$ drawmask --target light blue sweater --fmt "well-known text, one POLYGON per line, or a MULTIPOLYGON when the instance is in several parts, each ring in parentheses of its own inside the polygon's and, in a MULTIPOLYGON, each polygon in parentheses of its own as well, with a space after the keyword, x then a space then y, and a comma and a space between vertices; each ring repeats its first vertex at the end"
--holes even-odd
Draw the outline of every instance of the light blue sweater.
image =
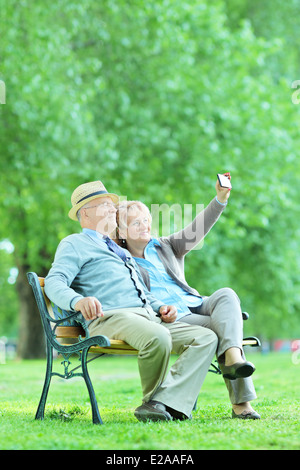
MULTIPOLYGON (((64 310, 74 310, 74 306, 82 297, 94 296, 101 302, 103 311, 121 308, 142 307, 143 303, 131 278, 129 270, 119 256, 109 250, 102 237, 90 237, 88 231, 71 235, 61 241, 56 252, 54 261, 45 281, 45 292, 49 299, 64 310)), ((146 297, 149 306, 157 313, 163 304, 154 297, 148 290, 143 281, 138 268, 133 270, 137 287, 143 291, 146 297)), ((132 266, 137 267, 130 253, 126 250, 129 259, 127 262, 132 266)))

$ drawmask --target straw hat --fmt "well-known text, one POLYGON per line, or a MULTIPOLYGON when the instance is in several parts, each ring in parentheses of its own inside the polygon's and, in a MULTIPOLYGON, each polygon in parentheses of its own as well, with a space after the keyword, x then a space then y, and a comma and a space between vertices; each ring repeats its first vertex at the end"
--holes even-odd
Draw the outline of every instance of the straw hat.
POLYGON ((108 193, 105 187, 101 181, 95 181, 93 182, 85 183, 77 187, 72 194, 71 199, 72 207, 68 214, 71 219, 77 221, 77 217, 76 215, 78 211, 81 207, 94 199, 101 197, 110 197, 114 203, 118 203, 119 198, 116 194, 108 193))

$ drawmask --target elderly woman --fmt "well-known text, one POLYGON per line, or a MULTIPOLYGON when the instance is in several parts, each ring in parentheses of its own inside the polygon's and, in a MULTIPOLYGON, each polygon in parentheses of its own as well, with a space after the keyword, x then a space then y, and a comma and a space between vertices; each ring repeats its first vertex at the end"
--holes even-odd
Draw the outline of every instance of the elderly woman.
POLYGON ((156 298, 166 303, 176 305, 178 312, 177 321, 198 325, 209 328, 217 334, 219 341, 217 353, 218 362, 228 389, 232 407, 232 417, 244 419, 260 419, 259 414, 254 411, 249 402, 257 397, 256 396, 251 376, 255 369, 254 365, 246 360, 242 349, 243 329, 242 313, 238 296, 231 288, 221 288, 209 296, 202 296, 193 288, 187 284, 184 274, 184 256, 203 239, 218 219, 225 208, 231 191, 226 188, 222 188, 217 180, 216 187, 217 195, 204 210, 196 217, 192 223, 182 230, 167 237, 153 238, 151 234, 151 215, 149 210, 141 201, 125 201, 119 205, 117 214, 118 228, 118 244, 128 250, 137 262, 146 285, 156 298))

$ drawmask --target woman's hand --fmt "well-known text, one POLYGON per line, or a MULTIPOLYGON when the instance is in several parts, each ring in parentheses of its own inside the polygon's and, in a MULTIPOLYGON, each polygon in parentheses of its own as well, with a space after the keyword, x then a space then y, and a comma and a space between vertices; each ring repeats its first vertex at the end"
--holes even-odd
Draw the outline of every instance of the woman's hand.
POLYGON ((177 317, 177 309, 175 306, 171 305, 172 306, 166 305, 164 305, 160 307, 159 312, 161 316, 162 321, 167 323, 171 323, 175 321, 177 317))
MULTIPOLYGON (((226 203, 230 195, 230 193, 231 189, 221 187, 219 181, 217 180, 215 187, 216 187, 217 197, 218 201, 222 203, 226 203)), ((223 174, 226 176, 229 180, 231 180, 231 176, 229 172, 223 174)))

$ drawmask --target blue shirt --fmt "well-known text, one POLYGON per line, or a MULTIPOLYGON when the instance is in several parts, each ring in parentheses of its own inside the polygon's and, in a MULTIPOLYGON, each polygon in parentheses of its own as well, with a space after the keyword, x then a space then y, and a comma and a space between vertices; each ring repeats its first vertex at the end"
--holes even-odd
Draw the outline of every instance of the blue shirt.
POLYGON ((191 313, 188 307, 193 307, 200 306, 203 301, 202 299, 189 293, 183 289, 168 275, 162 262, 159 257, 155 246, 160 244, 157 239, 151 239, 144 251, 144 258, 134 258, 137 263, 148 271, 150 279, 151 293, 164 304, 169 305, 176 305, 178 313, 176 322, 183 317, 191 313))
POLYGON ((154 312, 158 312, 162 304, 148 291, 141 278, 134 260, 127 250, 128 258, 127 264, 132 267, 132 274, 119 256, 109 250, 102 236, 94 231, 84 229, 82 233, 70 235, 61 241, 57 249, 52 266, 45 280, 45 291, 47 295, 56 305, 65 310, 72 310, 78 301, 83 297, 92 296, 98 298, 104 311, 119 308, 142 307, 145 306, 137 290, 142 292, 146 299, 147 304, 151 306, 154 312))

